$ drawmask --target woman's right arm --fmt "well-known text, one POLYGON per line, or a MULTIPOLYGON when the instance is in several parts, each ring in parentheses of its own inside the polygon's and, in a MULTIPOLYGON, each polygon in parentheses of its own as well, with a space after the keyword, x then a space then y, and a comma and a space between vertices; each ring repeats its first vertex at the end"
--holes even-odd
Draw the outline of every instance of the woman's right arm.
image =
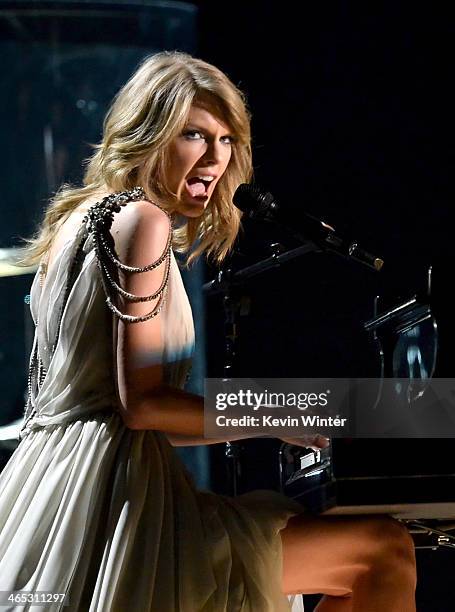
MULTIPOLYGON (((223 440, 204 439, 204 398, 164 384, 162 358, 163 346, 162 313, 147 321, 132 323, 116 318, 114 340, 117 388, 120 414, 126 426, 131 429, 152 429, 167 433, 171 439, 174 434, 176 443, 210 444, 223 440)), ((170 229, 169 219, 164 212, 148 201, 130 203, 115 217, 112 229, 117 253, 122 263, 132 267, 143 267, 160 258, 167 245, 170 229)), ((120 284, 125 291, 138 296, 151 295, 163 284, 166 266, 164 262, 152 270, 141 273, 120 273, 120 284)), ((141 316, 153 310, 159 299, 143 302, 133 302, 120 298, 117 305, 121 312, 128 315, 141 316)))
MULTIPOLYGON (((116 319, 116 332, 114 336, 117 376, 117 388, 121 417, 128 428, 138 430, 154 429, 166 433, 171 443, 178 445, 211 444, 254 437, 251 433, 220 439, 204 438, 204 397, 164 385, 162 359, 163 349, 162 316, 159 314, 145 322, 131 323, 116 319)), ((158 259, 165 250, 169 235, 170 227, 167 215, 151 203, 145 201, 129 204, 114 222, 112 229, 116 244, 116 250, 122 262, 129 266, 143 267, 158 259)), ((152 270, 143 273, 121 274, 121 286, 129 293, 136 295, 151 295, 164 283, 165 263, 152 270)), ((151 311, 156 305, 157 300, 133 303, 126 300, 120 300, 118 306, 122 313, 139 317, 151 311)))

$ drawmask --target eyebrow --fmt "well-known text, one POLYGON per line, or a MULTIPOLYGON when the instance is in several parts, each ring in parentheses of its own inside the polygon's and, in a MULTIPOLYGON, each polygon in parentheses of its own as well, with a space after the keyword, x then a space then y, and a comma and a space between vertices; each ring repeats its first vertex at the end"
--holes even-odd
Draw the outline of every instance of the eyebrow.
MULTIPOLYGON (((187 123, 184 128, 185 129, 192 129, 206 133, 210 131, 205 128, 201 126, 196 123, 187 123)), ((223 136, 233 136, 233 131, 231 130, 226 130, 223 136)))

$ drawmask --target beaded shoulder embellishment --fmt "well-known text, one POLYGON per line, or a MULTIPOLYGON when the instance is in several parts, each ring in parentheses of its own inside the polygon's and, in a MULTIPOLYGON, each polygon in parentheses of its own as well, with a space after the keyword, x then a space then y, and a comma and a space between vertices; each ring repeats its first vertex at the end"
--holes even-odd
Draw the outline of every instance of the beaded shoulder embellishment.
POLYGON ((111 311, 122 320, 131 323, 143 322, 157 316, 163 307, 166 295, 170 268, 170 259, 172 239, 172 225, 170 215, 156 203, 151 203, 163 211, 169 219, 169 233, 164 251, 155 261, 143 267, 133 267, 123 264, 119 259, 116 253, 113 239, 110 233, 115 213, 119 212, 124 205, 131 201, 147 200, 144 190, 140 186, 128 191, 112 194, 92 206, 89 210, 83 221, 86 225, 88 231, 93 237, 98 266, 100 270, 107 304, 111 311), (154 269, 164 263, 165 268, 163 278, 160 286, 154 293, 144 296, 138 296, 127 292, 119 285, 118 276, 119 269, 126 274, 143 273, 154 269), (114 304, 115 298, 119 295, 127 301, 134 303, 151 301, 157 299, 158 301, 152 310, 143 316, 133 316, 122 313, 114 304))
MULTIPOLYGON (((114 242, 110 232, 115 214, 130 201, 148 200, 142 187, 137 187, 131 190, 112 194, 91 206, 83 220, 81 238, 76 245, 68 272, 63 301, 59 311, 57 328, 55 340, 52 346, 51 355, 55 351, 59 336, 63 314, 69 295, 82 266, 84 258, 83 246, 88 234, 93 237, 98 266, 100 270, 108 307, 123 321, 134 323, 148 320, 158 315, 164 304, 169 276, 172 236, 171 216, 155 202, 151 203, 164 211, 169 220, 169 232, 165 249, 157 260, 143 267, 129 267, 120 262, 116 254, 114 242), (157 291, 147 296, 137 296, 129 293, 122 289, 118 281, 118 270, 128 273, 141 273, 154 269, 164 263, 165 267, 163 280, 157 291), (144 302, 158 299, 157 305, 144 316, 132 316, 121 313, 113 303, 116 295, 120 295, 129 302, 144 302)), ((43 385, 47 372, 39 353, 36 331, 31 354, 27 384, 28 394, 23 421, 19 437, 22 438, 29 422, 36 413, 35 399, 43 385)))

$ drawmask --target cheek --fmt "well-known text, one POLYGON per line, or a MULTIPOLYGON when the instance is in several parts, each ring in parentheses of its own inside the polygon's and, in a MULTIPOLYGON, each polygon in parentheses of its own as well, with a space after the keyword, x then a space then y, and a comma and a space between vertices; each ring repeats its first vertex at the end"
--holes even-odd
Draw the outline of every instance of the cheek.
POLYGON ((186 175, 187 172, 188 156, 187 152, 178 147, 173 147, 170 152, 168 163, 168 168, 167 177, 170 188, 176 190, 186 175))
POLYGON ((183 147, 183 146, 176 149, 175 154, 173 160, 176 174, 179 174, 181 178, 184 178, 192 168, 197 161, 201 156, 199 151, 194 145, 193 147, 189 146, 183 147))
POLYGON ((227 152, 226 153, 224 160, 224 165, 223 172, 226 170, 230 163, 230 162, 234 160, 234 157, 232 148, 229 148, 227 152))

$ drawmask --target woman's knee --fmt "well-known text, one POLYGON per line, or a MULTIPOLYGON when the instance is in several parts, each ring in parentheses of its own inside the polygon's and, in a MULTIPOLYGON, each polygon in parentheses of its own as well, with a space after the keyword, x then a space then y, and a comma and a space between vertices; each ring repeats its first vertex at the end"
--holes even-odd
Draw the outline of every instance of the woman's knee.
MULTIPOLYGON (((387 516, 330 517, 312 517, 301 515, 290 520, 287 528, 282 532, 284 584, 285 592, 296 592, 295 588, 313 587, 317 585, 324 588, 321 592, 335 594, 349 593, 359 581, 375 583, 382 575, 383 581, 387 576, 394 583, 412 585, 415 581, 415 559, 413 542, 407 530, 402 524, 387 516)), ((300 592, 315 592, 309 590, 300 592)))
POLYGON ((412 538, 404 524, 388 516, 371 518, 369 524, 365 525, 368 535, 366 539, 367 543, 367 549, 366 556, 369 563, 375 567, 392 570, 401 574, 411 574, 415 573, 415 548, 412 538))

